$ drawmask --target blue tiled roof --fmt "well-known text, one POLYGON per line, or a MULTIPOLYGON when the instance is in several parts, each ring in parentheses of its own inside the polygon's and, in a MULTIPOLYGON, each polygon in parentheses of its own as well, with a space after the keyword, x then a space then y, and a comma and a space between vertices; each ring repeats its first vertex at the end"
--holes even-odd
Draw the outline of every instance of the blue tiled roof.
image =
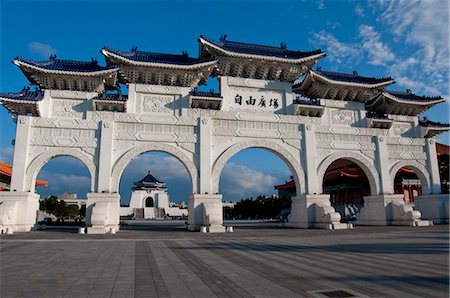
POLYGON ((386 92, 402 100, 419 101, 433 101, 443 99, 443 98, 439 96, 435 97, 421 96, 414 94, 409 91, 405 92, 397 91, 388 91, 386 92))
POLYGON ((42 90, 35 90, 31 91, 29 87, 23 87, 25 88, 21 90, 23 91, 12 93, 0 93, 0 97, 5 98, 21 101, 37 101, 35 102, 42 100, 44 96, 44 91, 42 90))
POLYGON ((216 59, 210 58, 206 59, 202 58, 197 58, 189 57, 185 51, 182 55, 173 54, 157 53, 151 52, 139 51, 135 48, 128 52, 125 51, 115 50, 105 47, 104 49, 110 52, 120 56, 127 59, 138 62, 161 63, 167 64, 186 65, 193 65, 206 62, 214 61, 216 59))
POLYGON ((335 72, 323 71, 320 69, 318 69, 314 71, 314 72, 327 78, 331 80, 346 82, 354 83, 371 84, 377 84, 385 82, 388 82, 394 80, 390 77, 382 78, 373 78, 361 76, 359 75, 355 72, 351 74, 345 73, 335 72))
POLYGON ((442 127, 446 128, 450 127, 450 124, 446 123, 437 122, 429 120, 428 118, 424 117, 424 119, 423 120, 419 120, 419 124, 420 126, 429 127, 442 127))
POLYGON ((109 93, 103 92, 93 99, 96 100, 111 101, 126 102, 128 99, 128 95, 123 95, 120 93, 109 93))
POLYGON ((150 170, 147 175, 142 179, 139 181, 134 183, 135 186, 131 189, 136 190, 142 189, 161 188, 166 188, 164 182, 161 182, 154 177, 151 173, 150 170))
POLYGON ((238 53, 256 55, 264 56, 268 56, 291 59, 300 59, 319 54, 323 53, 320 49, 312 51, 305 52, 301 51, 294 51, 288 50, 285 44, 279 47, 260 45, 239 42, 229 41, 224 38, 221 38, 221 41, 217 41, 211 40, 202 35, 200 37, 217 46, 225 50, 238 53))
POLYGON ((190 93, 190 95, 195 96, 207 97, 218 98, 222 98, 222 97, 220 93, 215 93, 212 91, 204 91, 192 90, 190 93))
POLYGON ((15 60, 19 61, 41 68, 51 70, 63 71, 80 72, 93 72, 116 68, 115 66, 111 66, 105 67, 98 65, 97 61, 93 60, 89 62, 82 61, 66 60, 56 59, 56 56, 51 56, 49 60, 45 61, 37 61, 26 59, 19 57, 15 58, 15 60))

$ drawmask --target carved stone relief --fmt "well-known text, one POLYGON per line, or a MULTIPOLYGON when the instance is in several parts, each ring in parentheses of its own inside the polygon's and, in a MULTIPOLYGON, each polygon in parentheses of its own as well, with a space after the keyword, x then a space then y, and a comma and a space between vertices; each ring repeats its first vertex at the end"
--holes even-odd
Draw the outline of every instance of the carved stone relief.
POLYGON ((354 123, 355 121, 355 119, 354 112, 349 110, 333 110, 331 114, 332 122, 333 124, 340 125, 350 125, 354 123))
POLYGON ((145 95, 144 97, 143 95, 142 106, 142 111, 145 112, 171 112, 171 109, 167 106, 174 101, 174 97, 173 96, 163 95, 145 95))
POLYGON ((65 118, 63 117, 83 118, 85 108, 84 105, 85 101, 83 100, 68 100, 58 99, 53 101, 53 117, 58 117, 65 118))

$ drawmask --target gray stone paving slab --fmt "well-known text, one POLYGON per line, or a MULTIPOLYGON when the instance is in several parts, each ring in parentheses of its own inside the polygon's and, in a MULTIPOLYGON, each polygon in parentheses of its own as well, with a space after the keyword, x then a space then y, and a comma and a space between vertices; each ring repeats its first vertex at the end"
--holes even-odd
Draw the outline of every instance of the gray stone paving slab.
POLYGON ((312 297, 319 290, 341 290, 373 297, 449 297, 449 226, 419 227, 358 227, 353 230, 335 231, 286 229, 276 225, 260 225, 252 227, 235 227, 235 233, 219 234, 207 234, 187 232, 180 229, 158 229, 152 232, 151 227, 140 226, 138 230, 123 230, 114 235, 80 235, 72 233, 53 231, 36 231, 11 235, 0 235, 0 297, 253 297, 288 297, 301 296, 312 297))

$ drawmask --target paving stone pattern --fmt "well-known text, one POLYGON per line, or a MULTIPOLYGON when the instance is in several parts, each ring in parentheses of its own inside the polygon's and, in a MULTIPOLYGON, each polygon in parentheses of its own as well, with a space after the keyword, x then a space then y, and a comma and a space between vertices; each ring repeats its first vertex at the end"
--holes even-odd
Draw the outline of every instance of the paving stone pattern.
POLYGON ((430 227, 360 227, 350 231, 297 230, 276 227, 236 228, 235 233, 210 235, 169 229, 153 231, 149 229, 119 231, 117 235, 78 235, 70 232, 42 231, 0 236, 0 297, 302 297, 449 297, 449 225, 430 227))

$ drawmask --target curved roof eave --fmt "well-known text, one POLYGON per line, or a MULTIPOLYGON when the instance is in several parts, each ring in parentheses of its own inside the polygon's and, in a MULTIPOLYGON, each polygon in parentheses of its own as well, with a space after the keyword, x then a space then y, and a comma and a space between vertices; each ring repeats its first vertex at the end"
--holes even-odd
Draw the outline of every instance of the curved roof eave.
POLYGON ((14 58, 13 63, 22 69, 22 67, 29 68, 37 71, 55 74, 65 75, 84 76, 99 76, 108 74, 113 73, 119 71, 118 67, 102 70, 98 71, 86 72, 66 71, 60 70, 53 70, 40 67, 31 64, 21 60, 15 59, 14 58))
POLYGON ((218 63, 217 59, 209 61, 203 62, 187 65, 176 64, 162 63, 149 62, 135 61, 124 57, 107 50, 108 49, 102 49, 102 54, 107 58, 111 57, 123 62, 131 65, 147 67, 166 68, 172 69, 189 70, 193 70, 205 67, 214 65, 218 63))
POLYGON ((297 59, 282 58, 282 57, 267 56, 252 54, 239 53, 226 50, 210 42, 206 38, 200 37, 199 39, 201 43, 211 47, 218 51, 222 52, 224 55, 234 57, 239 57, 251 59, 257 59, 274 61, 288 63, 297 64, 306 62, 311 60, 323 58, 326 54, 324 52, 306 57, 297 59))

